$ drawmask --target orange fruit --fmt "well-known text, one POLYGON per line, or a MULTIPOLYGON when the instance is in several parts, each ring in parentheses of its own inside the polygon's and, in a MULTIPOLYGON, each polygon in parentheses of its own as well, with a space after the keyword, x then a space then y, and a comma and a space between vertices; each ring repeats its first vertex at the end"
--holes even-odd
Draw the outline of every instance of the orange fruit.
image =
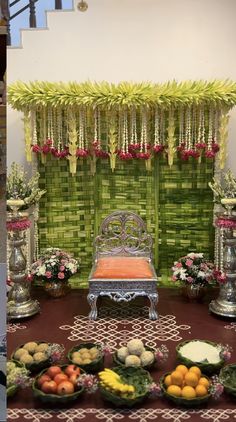
POLYGON ((207 388, 203 385, 198 384, 195 389, 196 393, 197 396, 202 397, 207 395, 207 388))
POLYGON ((171 395, 177 396, 177 397, 181 396, 181 388, 179 386, 175 385, 170 385, 167 389, 167 393, 171 395))
POLYGON ((182 390, 182 397, 189 399, 197 397, 196 396, 196 392, 194 388, 190 386, 185 386, 182 390))
POLYGON ((180 372, 184 375, 183 376, 188 372, 188 368, 184 365, 181 364, 179 365, 175 368, 175 370, 180 372))
POLYGON ((194 372, 190 372, 190 370, 185 376, 184 380, 186 385, 188 386, 195 387, 198 385, 198 377, 194 372))
POLYGON ((171 378, 172 384, 180 386, 182 386, 183 380, 184 378, 182 373, 178 371, 173 371, 171 374, 171 378))
POLYGON ((210 385, 210 383, 207 378, 203 377, 202 376, 199 380, 198 384, 201 385, 205 386, 207 390, 208 390, 208 389, 210 385))
POLYGON ((171 375, 167 375, 164 380, 165 387, 166 385, 167 387, 171 385, 172 381, 171 379, 171 375))
POLYGON ((189 368, 189 371, 194 373, 198 376, 198 380, 201 376, 201 372, 200 368, 197 367, 197 366, 193 366, 189 368))

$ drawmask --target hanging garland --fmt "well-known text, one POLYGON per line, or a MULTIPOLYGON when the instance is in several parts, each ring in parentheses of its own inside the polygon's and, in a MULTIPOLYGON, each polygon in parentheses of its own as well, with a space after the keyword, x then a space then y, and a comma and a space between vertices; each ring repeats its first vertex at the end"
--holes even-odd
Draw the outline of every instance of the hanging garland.
POLYGON ((39 155, 44 164, 47 154, 59 159, 68 159, 71 174, 76 174, 78 160, 89 159, 95 172, 97 159, 109 159, 112 171, 114 171, 117 158, 121 160, 135 160, 145 161, 147 170, 150 170, 152 157, 162 154, 166 154, 170 167, 177 153, 183 160, 196 159, 200 162, 202 156, 212 160, 220 150, 220 165, 223 169, 226 158, 228 112, 236 103, 236 84, 230 81, 194 82, 189 81, 181 83, 169 82, 161 85, 145 83, 135 84, 124 82, 117 85, 106 83, 67 83, 35 82, 29 83, 17 82, 9 87, 8 99, 13 108, 24 112, 25 139, 27 160, 32 161, 32 152, 39 155))

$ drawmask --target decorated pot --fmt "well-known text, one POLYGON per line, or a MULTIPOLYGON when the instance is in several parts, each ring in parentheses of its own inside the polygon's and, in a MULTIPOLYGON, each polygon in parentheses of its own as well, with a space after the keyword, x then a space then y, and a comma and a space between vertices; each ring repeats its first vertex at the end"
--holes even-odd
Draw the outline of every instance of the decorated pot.
POLYGON ((57 298, 65 296, 70 290, 70 286, 68 280, 64 281, 59 281, 49 280, 51 281, 47 281, 44 285, 44 289, 48 294, 50 296, 54 298, 57 298))
POLYGON ((207 287, 196 284, 188 284, 190 285, 186 285, 181 288, 182 294, 184 297, 190 300, 198 300, 202 298, 205 294, 206 290, 206 288, 207 287))

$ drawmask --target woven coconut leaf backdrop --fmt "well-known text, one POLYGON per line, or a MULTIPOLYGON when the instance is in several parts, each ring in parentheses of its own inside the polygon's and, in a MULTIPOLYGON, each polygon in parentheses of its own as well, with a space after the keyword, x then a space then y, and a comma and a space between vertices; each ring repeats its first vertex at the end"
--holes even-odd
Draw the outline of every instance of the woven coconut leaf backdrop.
POLYGON ((81 272, 70 280, 73 287, 87 287, 88 276, 92 265, 93 241, 98 232, 101 222, 107 215, 116 210, 131 210, 137 213, 145 220, 147 227, 153 238, 154 263, 159 275, 160 284, 164 285, 171 284, 170 280, 171 268, 173 261, 190 251, 204 252, 208 256, 213 257, 213 228, 212 224, 213 210, 213 199, 208 183, 213 177, 213 162, 202 159, 202 163, 175 161, 173 166, 169 167, 165 159, 160 157, 153 164, 152 172, 146 172, 145 164, 134 160, 130 162, 119 162, 116 171, 112 173, 109 164, 106 160, 98 160, 95 176, 91 174, 89 161, 80 159, 76 176, 71 178, 67 161, 48 158, 46 164, 39 164, 40 180, 40 187, 48 191, 40 202, 39 239, 41 250, 50 246, 59 247, 73 253, 81 262, 81 272))

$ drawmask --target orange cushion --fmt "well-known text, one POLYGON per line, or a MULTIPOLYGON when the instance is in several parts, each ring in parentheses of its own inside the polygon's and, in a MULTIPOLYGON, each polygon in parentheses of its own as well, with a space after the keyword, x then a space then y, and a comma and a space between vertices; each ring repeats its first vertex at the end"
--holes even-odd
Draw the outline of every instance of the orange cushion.
POLYGON ((153 274, 147 258, 125 257, 108 257, 106 258, 100 258, 98 261, 92 278, 96 278, 98 279, 102 278, 109 279, 126 279, 153 278, 153 274))

